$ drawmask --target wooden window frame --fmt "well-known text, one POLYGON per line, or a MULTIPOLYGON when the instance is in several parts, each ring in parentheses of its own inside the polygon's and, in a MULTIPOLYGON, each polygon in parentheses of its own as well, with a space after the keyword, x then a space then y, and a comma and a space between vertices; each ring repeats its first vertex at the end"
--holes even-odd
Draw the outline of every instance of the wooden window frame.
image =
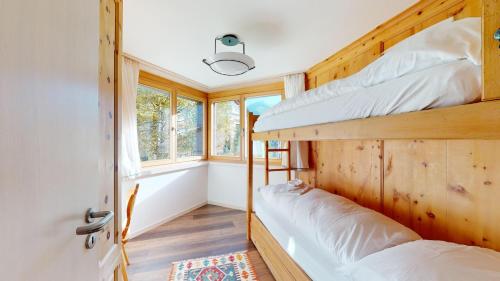
MULTIPOLYGON (((284 88, 279 89, 259 92, 241 93, 230 95, 230 94, 219 97, 212 98, 208 97, 208 133, 209 134, 208 141, 208 160, 213 161, 236 163, 246 163, 248 160, 246 154, 246 140, 248 136, 247 132, 248 124, 248 120, 246 120, 245 104, 246 98, 251 98, 281 95, 283 101, 284 97, 284 88), (240 104, 240 124, 242 125, 240 129, 240 138, 241 142, 240 147, 240 156, 221 156, 213 155, 213 149, 212 145, 213 141, 213 107, 216 102, 231 101, 234 100, 239 100, 240 104)), ((279 166, 283 163, 281 159, 270 159, 269 164, 279 166)), ((264 164, 265 158, 254 158, 254 163, 259 164, 264 164)), ((239 90, 235 90, 236 93, 239 90)))
POLYGON ((175 123, 175 141, 174 145, 176 156, 175 154, 176 163, 181 163, 185 162, 194 161, 206 160, 207 150, 207 110, 207 100, 185 92, 180 90, 178 90, 175 96, 175 111, 173 112, 176 117, 177 122, 177 98, 180 97, 196 101, 202 102, 203 106, 203 146, 202 155, 200 156, 183 157, 181 158, 177 157, 177 123, 175 123))
POLYGON ((209 119, 209 141, 208 145, 209 151, 209 155, 208 160, 216 160, 230 162, 241 162, 243 157, 244 149, 244 139, 242 138, 244 134, 244 128, 245 126, 242 121, 244 120, 241 103, 243 98, 240 96, 229 96, 227 97, 217 98, 213 99, 209 99, 209 115, 208 113, 209 119), (239 156, 225 156, 215 155, 213 150, 214 138, 213 140, 214 135, 213 130, 214 114, 213 110, 215 103, 224 102, 228 101, 240 101, 240 120, 239 118, 240 124, 240 151, 239 156))
POLYGON ((170 159, 162 160, 142 161, 141 164, 142 168, 148 168, 158 166, 195 161, 207 160, 207 134, 208 130, 207 113, 207 101, 206 94, 197 91, 188 87, 166 79, 141 70, 139 77, 139 84, 161 90, 169 92, 171 96, 171 114, 170 155, 171 155, 170 159), (201 156, 197 156, 180 158, 177 157, 177 96, 203 102, 203 153, 201 156))

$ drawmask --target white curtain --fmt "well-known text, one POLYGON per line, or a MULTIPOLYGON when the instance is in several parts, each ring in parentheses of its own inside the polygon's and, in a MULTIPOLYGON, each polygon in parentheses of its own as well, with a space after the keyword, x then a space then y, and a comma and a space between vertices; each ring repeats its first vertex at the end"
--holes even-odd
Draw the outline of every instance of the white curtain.
POLYGON ((122 108, 121 149, 121 158, 122 176, 127 177, 133 176, 139 174, 141 171, 141 163, 138 145, 137 124, 136 101, 139 76, 139 63, 133 60, 124 57, 122 68, 122 108))
MULTIPOLYGON (((309 168, 309 142, 305 141, 293 141, 290 143, 291 147, 291 167, 295 169, 305 169, 309 168)), ((284 76, 284 83, 285 95, 286 99, 288 99, 301 94, 304 94, 305 90, 305 77, 304 73, 300 73, 284 76)), ((283 165, 287 165, 287 159, 283 159, 283 165)))

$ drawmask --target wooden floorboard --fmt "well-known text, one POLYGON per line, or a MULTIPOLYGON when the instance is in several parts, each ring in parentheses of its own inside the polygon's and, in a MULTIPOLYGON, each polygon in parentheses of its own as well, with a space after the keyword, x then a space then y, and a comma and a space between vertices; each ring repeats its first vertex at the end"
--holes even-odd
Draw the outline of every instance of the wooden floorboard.
POLYGON ((158 227, 129 241, 126 247, 131 264, 128 268, 129 281, 167 281, 171 268, 171 263, 175 261, 230 253, 247 249, 250 260, 260 281, 275 281, 270 272, 252 243, 246 240, 246 216, 245 212, 212 205, 206 205, 174 220, 158 227))

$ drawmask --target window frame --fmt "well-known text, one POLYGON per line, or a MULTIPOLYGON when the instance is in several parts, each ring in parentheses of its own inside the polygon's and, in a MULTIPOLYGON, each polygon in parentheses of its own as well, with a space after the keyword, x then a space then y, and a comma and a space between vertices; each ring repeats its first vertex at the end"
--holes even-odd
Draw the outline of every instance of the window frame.
POLYGON ((242 154, 244 151, 244 144, 243 133, 245 126, 242 122, 244 118, 241 105, 242 97, 238 96, 231 96, 219 98, 209 99, 209 122, 210 126, 209 137, 209 160, 221 160, 225 161, 234 162, 241 161, 243 155, 242 154), (240 133, 239 131, 240 137, 240 152, 238 156, 224 156, 216 155, 213 150, 214 138, 214 128, 213 124, 215 111, 214 110, 215 103, 224 102, 228 101, 239 101, 240 103, 239 110, 240 108, 240 133))
POLYGON ((150 87, 169 92, 171 96, 171 117, 170 121, 171 125, 170 132, 170 159, 166 160, 141 161, 141 168, 148 168, 156 166, 169 165, 171 164, 205 160, 207 159, 207 135, 208 131, 207 112, 207 98, 204 93, 195 90, 188 87, 155 75, 141 70, 139 74, 139 84, 150 87), (201 156, 186 157, 180 158, 177 157, 177 98, 178 96, 201 102, 203 103, 203 152, 201 156))
POLYGON ((176 117, 175 129, 174 131, 175 141, 174 145, 176 163, 180 163, 184 162, 204 160, 206 159, 207 151, 207 100, 203 98, 198 97, 185 92, 181 90, 178 90, 175 95, 175 111, 172 111, 176 117), (177 98, 180 97, 196 101, 202 102, 203 110, 203 143, 202 154, 201 156, 181 157, 182 158, 177 157, 177 98))
MULTIPOLYGON (((230 94, 219 97, 212 98, 208 97, 208 127, 209 136, 208 139, 208 160, 212 161, 216 161, 238 163, 246 163, 248 159, 246 153, 247 149, 246 144, 248 135, 247 132, 248 124, 248 120, 246 120, 246 114, 245 101, 247 98, 251 98, 271 96, 281 95, 281 100, 285 100, 284 89, 280 89, 260 92, 255 92, 235 94, 230 94), (214 123, 213 112, 214 102, 230 101, 232 100, 239 100, 240 104, 240 124, 242 124, 240 131, 240 138, 241 142, 240 147, 240 156, 218 156, 213 154, 213 149, 212 145, 213 141, 213 133, 214 123)), ((282 165, 282 159, 270 159, 269 162, 272 165, 282 165)), ((254 163, 263 164, 266 158, 260 158, 254 157, 254 163)))

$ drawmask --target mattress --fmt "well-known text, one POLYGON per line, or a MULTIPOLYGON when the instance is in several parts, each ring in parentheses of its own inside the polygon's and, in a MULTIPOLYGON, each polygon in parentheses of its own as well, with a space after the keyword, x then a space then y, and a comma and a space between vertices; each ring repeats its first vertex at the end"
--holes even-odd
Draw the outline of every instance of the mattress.
POLYGON ((255 213, 271 234, 279 243, 282 247, 289 255, 304 271, 311 279, 317 281, 336 280, 340 281, 349 280, 342 271, 342 265, 333 263, 326 252, 307 238, 302 231, 293 225, 262 198, 259 192, 255 192, 253 201, 255 213))
POLYGON ((354 89, 348 92, 339 94, 334 92, 330 93, 303 95, 295 99, 284 101, 263 114, 255 123, 254 131, 258 132, 290 128, 371 117, 397 114, 435 108, 447 107, 472 103, 480 100, 481 90, 481 67, 474 64, 467 60, 458 60, 435 66, 375 85, 368 88, 354 89))

